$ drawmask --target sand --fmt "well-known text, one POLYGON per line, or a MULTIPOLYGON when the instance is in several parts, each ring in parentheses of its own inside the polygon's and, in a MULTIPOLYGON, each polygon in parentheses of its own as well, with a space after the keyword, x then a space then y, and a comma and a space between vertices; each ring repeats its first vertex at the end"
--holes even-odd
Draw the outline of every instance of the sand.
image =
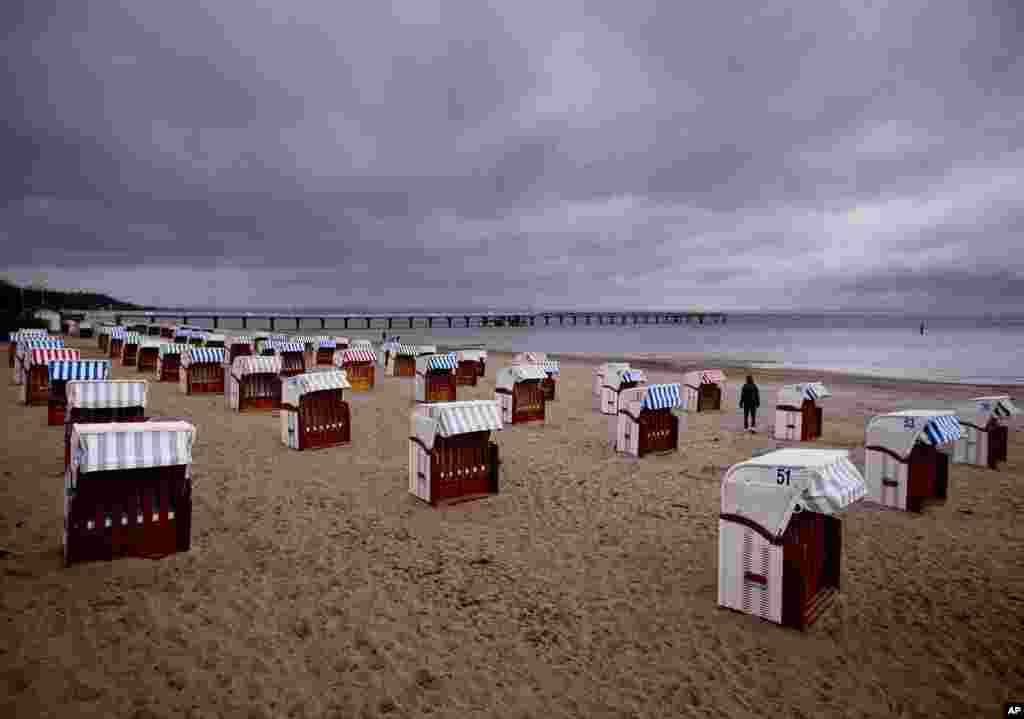
MULTIPOLYGON (((634 459, 613 453, 607 418, 592 409, 590 359, 563 360, 558 394, 544 426, 507 427, 496 435, 503 461, 499 496, 443 509, 430 508, 407 493, 407 435, 413 382, 384 376, 369 395, 352 395, 352 446, 300 453, 282 445, 276 416, 231 414, 220 396, 183 396, 175 385, 150 382, 148 415, 187 418, 197 426, 192 551, 162 559, 62 564, 62 428, 45 426, 45 408, 18 405, 13 384, 5 401, 0 526, 0 717, 821 717, 986 717, 1024 695, 1023 436, 1011 428, 1008 463, 997 470, 953 465, 949 500, 918 515, 891 511, 856 511, 843 514, 842 592, 838 602, 804 633, 717 607, 717 523, 720 483, 726 467, 776 443, 770 432, 775 390, 801 373, 757 371, 762 399, 761 434, 744 434, 737 404, 742 373, 731 371, 721 412, 687 416, 678 454, 634 459)), ((825 403, 825 436, 812 446, 847 448, 862 467, 864 427, 869 417, 919 398, 974 396, 999 389, 870 380, 819 373, 836 395, 825 403)), ((460 398, 492 398, 495 372, 509 357, 492 353, 481 385, 460 390, 460 398)), ((649 358, 651 381, 680 381, 669 357, 649 358)), ((69 340, 88 357, 99 357, 94 340, 69 340)), ((138 377, 134 369, 116 367, 116 378, 138 377)))

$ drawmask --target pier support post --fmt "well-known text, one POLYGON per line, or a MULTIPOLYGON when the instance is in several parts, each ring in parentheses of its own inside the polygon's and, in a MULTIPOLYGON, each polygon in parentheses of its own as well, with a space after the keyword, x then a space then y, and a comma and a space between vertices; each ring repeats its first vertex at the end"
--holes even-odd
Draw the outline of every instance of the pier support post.
POLYGON ((470 325, 470 318, 469 316, 465 316, 464 318, 465 322, 465 326, 467 329, 470 325))
POLYGON ((409 319, 409 329, 412 329, 413 327, 413 319, 411 316, 409 319))
POLYGON ((366 329, 369 330, 371 326, 372 318, 368 317, 366 319, 366 329))
POLYGON ((273 317, 269 317, 270 328, 271 332, 275 330, 275 318, 273 317))
POLYGON ((448 324, 449 328, 452 328, 453 324, 453 318, 451 317, 447 317, 448 324))
POLYGON ((700 324, 703 325, 704 323, 705 316, 702 314, 700 314, 698 319, 700 324))
POLYGON ((388 329, 393 329, 393 318, 388 317, 388 329))
POLYGON ((349 318, 345 317, 347 318, 344 318, 344 327, 347 331, 348 328, 349 318))
MULTIPOLYGON (((188 316, 184 316, 183 319, 183 324, 189 324, 189 320, 188 316)), ((115 315, 115 322, 116 324, 120 324, 120 317, 119 315, 115 315)))
POLYGON ((573 326, 576 326, 577 324, 577 319, 578 319, 577 315, 573 314, 572 317, 573 322, 573 326))
POLYGON ((212 319, 213 321, 213 329, 217 329, 218 327, 219 321, 219 317, 215 315, 212 319))
POLYGON ((293 319, 295 319, 296 331, 300 330, 301 328, 301 322, 300 318, 296 317, 293 319))
POLYGON ((326 329, 326 319, 324 318, 320 318, 321 325, 321 329, 323 330, 326 329))

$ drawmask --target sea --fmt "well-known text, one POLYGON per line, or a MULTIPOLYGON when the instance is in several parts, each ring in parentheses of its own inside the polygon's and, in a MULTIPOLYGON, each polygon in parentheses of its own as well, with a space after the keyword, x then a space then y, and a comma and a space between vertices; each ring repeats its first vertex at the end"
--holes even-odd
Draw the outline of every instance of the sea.
MULTIPOLYGON (((774 313, 729 313, 725 323, 639 324, 607 325, 559 323, 554 316, 548 326, 539 318, 533 327, 447 327, 447 320, 435 320, 432 328, 421 318, 409 329, 407 320, 395 320, 391 329, 378 319, 368 331, 362 320, 351 320, 346 331, 341 319, 327 319, 328 333, 380 342, 383 331, 405 343, 428 343, 440 345, 479 345, 494 351, 542 351, 550 354, 571 353, 623 356, 633 354, 703 354, 734 364, 759 368, 816 369, 873 376, 971 384, 1024 384, 1024 316, 951 317, 869 313, 792 314, 774 313), (919 332, 922 320, 926 331, 919 332)), ((241 321, 231 312, 254 312, 253 308, 218 308, 220 330, 241 330, 241 321)), ((282 319, 295 309, 263 311, 279 315, 275 330, 286 333, 296 332, 294 319, 282 319)), ((305 334, 320 332, 320 320, 303 320, 300 330, 305 334)), ((305 314, 341 314, 345 310, 318 308, 298 310, 305 314)), ((270 329, 267 320, 249 318, 248 330, 270 329)), ((192 316, 190 324, 212 327, 212 320, 192 316)), ((193 309, 194 316, 213 310, 193 309)), ((456 326, 463 320, 453 311, 456 326)))

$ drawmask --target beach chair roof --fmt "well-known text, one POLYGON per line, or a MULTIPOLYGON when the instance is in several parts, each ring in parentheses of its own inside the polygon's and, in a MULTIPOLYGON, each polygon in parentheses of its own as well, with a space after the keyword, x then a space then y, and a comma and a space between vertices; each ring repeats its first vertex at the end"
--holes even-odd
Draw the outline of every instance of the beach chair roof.
POLYGON ((376 363, 377 359, 376 353, 370 349, 361 348, 359 349, 347 349, 336 352, 334 356, 334 364, 340 367, 347 363, 364 362, 376 363))
POLYGON ((657 410, 673 408, 679 406, 681 401, 681 387, 679 383, 663 383, 644 386, 645 393, 642 403, 641 408, 645 410, 657 410))
POLYGON ((28 337, 45 338, 49 335, 47 329, 37 328, 23 328, 10 333, 9 334, 9 342, 16 344, 19 339, 28 337))
POLYGON ((822 398, 830 397, 831 393, 825 385, 819 382, 811 382, 786 385, 780 388, 778 396, 778 404, 793 406, 800 406, 804 400, 816 401, 822 398))
POLYGON ((87 360, 75 359, 73 360, 52 360, 48 362, 48 368, 49 378, 51 382, 58 380, 107 380, 111 370, 111 362, 107 360, 87 360))
POLYGON ((305 353, 305 346, 303 342, 287 341, 274 341, 269 343, 264 347, 271 349, 276 353, 305 353))
POLYGON ((643 370, 632 368, 626 368, 618 370, 606 375, 604 381, 605 385, 617 390, 621 389, 623 384, 632 382, 639 383, 646 383, 646 376, 643 370))
POLYGON ((65 347, 63 339, 20 339, 16 346, 16 355, 22 357, 29 355, 36 349, 59 349, 65 347))
POLYGON ((190 350, 191 349, 188 344, 180 343, 165 343, 160 345, 160 356, 175 355, 180 355, 190 350))
POLYGON ((887 449, 903 459, 907 458, 917 441, 931 445, 940 445, 955 441, 962 436, 962 429, 955 412, 951 409, 911 409, 875 416, 869 421, 866 431, 866 446, 877 446, 887 449))
POLYGON ((187 367, 198 364, 223 364, 226 357, 226 352, 224 348, 190 347, 188 352, 181 355, 180 360, 182 367, 187 367))
POLYGON ((67 383, 66 388, 67 404, 69 408, 85 408, 89 409, 110 408, 146 407, 148 383, 144 380, 72 380, 67 383))
POLYGON ((547 354, 542 352, 531 352, 517 353, 513 359, 513 364, 528 364, 532 365, 539 364, 547 360, 547 354))
POLYGON ((123 341, 125 345, 138 345, 142 342, 144 337, 141 333, 135 332, 127 332, 124 336, 123 341))
POLYGON ((622 369, 628 369, 630 366, 628 362, 610 362, 608 363, 604 363, 597 366, 594 371, 597 374, 604 376, 622 369))
POLYGON ((253 346, 255 342, 254 336, 248 335, 230 335, 225 343, 226 346, 241 345, 253 346))
POLYGON ((512 390, 515 384, 526 381, 532 381, 543 380, 547 378, 547 374, 543 368, 538 365, 515 365, 499 369, 495 378, 496 387, 501 389, 512 390))
POLYGON ((157 339, 144 339, 139 346, 139 350, 146 349, 158 349, 162 347, 167 343, 161 341, 157 339))
POLYGON ((52 360, 76 360, 80 359, 80 351, 76 349, 61 348, 51 349, 46 349, 34 348, 30 353, 26 355, 26 365, 30 367, 38 365, 46 365, 52 360))
POLYGON ((448 353, 444 354, 434 354, 416 357, 416 370, 418 374, 423 374, 429 371, 440 371, 447 370, 452 371, 457 369, 458 363, 457 355, 454 353, 448 353))
POLYGON ((336 339, 329 337, 320 337, 318 340, 318 344, 319 348, 324 349, 334 349, 337 347, 337 343, 336 339))
POLYGON ((231 368, 231 373, 235 378, 240 378, 250 374, 279 374, 282 369, 282 359, 278 356, 243 356, 235 358, 231 368))
POLYGON ((355 339, 350 343, 352 347, 372 347, 373 343, 369 340, 365 339, 355 339))
POLYGON ((684 384, 691 387, 698 387, 702 384, 720 384, 725 381, 725 373, 718 369, 709 369, 705 370, 698 370, 685 373, 683 379, 684 384))
POLYGON ((957 415, 962 419, 970 419, 969 410, 974 409, 976 419, 983 420, 986 425, 990 418, 1005 419, 1016 416, 1021 413, 1008 395, 998 395, 974 398, 964 403, 957 403, 957 415))
POLYGON ((495 400, 473 400, 469 401, 443 402, 419 406, 413 409, 411 415, 411 433, 428 448, 432 450, 437 434, 447 438, 456 435, 482 431, 496 431, 502 429, 500 407, 495 400))
POLYGON ((460 350, 456 353, 459 361, 469 361, 478 362, 486 359, 488 353, 484 350, 480 350, 475 349, 471 350, 460 350))
MULTIPOLYGON (((419 354, 417 345, 411 345, 399 344, 394 353, 399 356, 411 356, 415 357, 419 354)), ((357 347, 357 344, 352 345, 357 347)))
POLYGON ((721 486, 721 514, 741 516, 765 530, 769 540, 781 537, 795 511, 809 511, 824 514, 834 514, 866 496, 867 488, 863 477, 850 460, 847 450, 786 448, 769 452, 734 465, 726 473, 721 486))
POLYGON ((149 421, 143 422, 79 423, 73 426, 71 436, 71 478, 79 473, 185 465, 191 465, 195 428, 191 423, 182 421, 149 421))
POLYGON ((352 388, 344 371, 334 370, 301 374, 288 378, 282 388, 282 402, 297 407, 302 397, 310 393, 327 390, 342 390, 352 388))
POLYGON ((334 338, 336 345, 349 345, 350 341, 348 337, 341 337, 339 336, 334 338))
POLYGON ((226 343, 226 336, 223 334, 208 333, 205 338, 207 342, 222 342, 226 343))
POLYGON ((437 345, 417 345, 417 355, 434 354, 438 354, 437 345))

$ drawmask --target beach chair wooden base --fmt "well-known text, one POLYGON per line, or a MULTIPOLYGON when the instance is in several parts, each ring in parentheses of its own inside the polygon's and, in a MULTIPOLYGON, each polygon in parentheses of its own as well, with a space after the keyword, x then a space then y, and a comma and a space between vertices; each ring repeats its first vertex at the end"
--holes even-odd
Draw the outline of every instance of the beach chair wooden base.
POLYGON ((123 343, 121 339, 110 339, 108 346, 108 355, 110 359, 118 359, 121 355, 123 343))
POLYGON ((305 373, 306 369, 304 354, 295 352, 285 352, 281 354, 282 364, 281 377, 289 377, 305 373))
POLYGON ((159 382, 179 382, 179 378, 180 360, 175 356, 169 355, 164 357, 160 365, 160 371, 159 382))
POLYGON ((672 452, 678 450, 678 429, 679 419, 668 409, 661 410, 642 410, 639 419, 638 456, 642 457, 647 454, 654 453, 658 454, 672 452))
POLYGON ((992 469, 997 469, 998 463, 1007 461, 1008 430, 1007 426, 998 424, 993 418, 987 425, 988 437, 988 467, 992 469))
POLYGON ((34 406, 47 405, 50 393, 49 386, 49 371, 47 365, 33 365, 25 378, 26 387, 25 402, 26 406, 34 406))
MULTIPOLYGON (((341 393, 337 390, 327 390, 308 394, 301 398, 298 412, 298 450, 319 449, 347 445, 351 442, 350 412, 348 403, 340 400, 341 393)), ((286 406, 285 409, 297 410, 292 407, 286 406)))
MULTIPOLYGON (((511 391, 512 401, 511 424, 520 424, 545 421, 545 402, 543 390, 539 381, 523 381, 515 384, 511 391)), ((498 388, 495 393, 505 395, 509 394, 509 390, 498 388)))
POLYGON ((416 369, 415 358, 407 355, 402 355, 394 358, 395 376, 402 377, 415 378, 416 374, 416 369))
POLYGON ((489 432, 477 432, 445 438, 437 437, 431 455, 431 506, 444 506, 470 501, 498 493, 498 469, 499 465, 498 446, 489 440, 489 432))
POLYGON ((244 376, 239 383, 239 412, 249 413, 254 412, 268 412, 274 414, 281 408, 282 388, 282 381, 279 375, 268 373, 256 373, 244 376))
POLYGON ((192 506, 191 480, 184 465, 176 466, 88 473, 79 477, 75 496, 65 499, 68 503, 65 531, 65 567, 77 562, 94 560, 107 561, 123 557, 160 558, 190 549, 192 506))
POLYGON ((794 515, 783 537, 783 576, 782 625, 802 629, 808 627, 828 608, 838 594, 840 579, 841 533, 840 521, 834 517, 811 512, 804 512, 794 515))
POLYGON ((121 361, 122 366, 135 366, 137 363, 137 354, 138 350, 133 345, 129 345, 128 348, 123 351, 121 361))
POLYGON ((343 365, 343 369, 346 373, 346 377, 353 391, 367 391, 372 390, 375 384, 375 368, 372 363, 364 362, 358 363, 347 363, 343 365))
POLYGON ((717 411, 721 409, 721 389, 719 385, 711 383, 702 383, 698 391, 698 396, 697 411, 717 411))
POLYGON ((16 343, 9 343, 8 348, 9 368, 13 369, 15 365, 16 347, 16 343))
POLYGON ((425 402, 445 402, 456 401, 456 386, 455 377, 450 371, 446 370, 441 372, 428 372, 425 376, 425 386, 424 388, 425 402))
POLYGON ((932 446, 917 443, 908 458, 907 511, 922 512, 926 502, 930 504, 941 504, 946 501, 948 494, 948 456, 932 446))
POLYGON ((456 384, 459 386, 476 386, 478 381, 479 373, 476 361, 464 361, 459 362, 456 372, 456 384))
POLYGON ((316 365, 325 365, 332 366, 333 364, 334 348, 318 348, 315 357, 316 365))
POLYGON ((213 363, 192 365, 184 369, 186 373, 186 394, 223 394, 225 390, 225 375, 223 366, 213 363))
POLYGON ((148 348, 139 351, 137 366, 138 372, 156 372, 158 357, 158 349, 154 348, 148 348))

